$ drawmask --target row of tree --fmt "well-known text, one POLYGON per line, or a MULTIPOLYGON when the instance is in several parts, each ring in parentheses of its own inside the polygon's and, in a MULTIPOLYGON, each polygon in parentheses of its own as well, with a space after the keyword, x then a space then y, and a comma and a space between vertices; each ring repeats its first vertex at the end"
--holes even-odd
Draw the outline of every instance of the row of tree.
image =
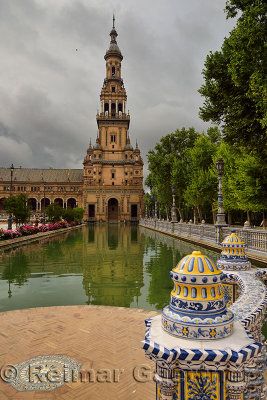
POLYGON ((162 215, 170 217, 172 204, 172 184, 177 188, 175 198, 176 206, 180 219, 188 219, 194 217, 194 222, 201 221, 204 217, 207 221, 215 223, 216 214, 218 206, 217 202, 218 192, 218 176, 216 168, 216 162, 219 158, 223 158, 224 162, 223 191, 224 199, 224 208, 228 216, 228 223, 232 222, 231 217, 234 216, 240 224, 240 210, 247 213, 246 218, 250 219, 251 212, 263 212, 266 207, 266 196, 264 166, 261 161, 261 157, 256 154, 249 153, 245 147, 234 147, 224 141, 218 128, 214 127, 208 129, 206 133, 199 133, 193 128, 178 130, 161 138, 153 150, 148 152, 149 174, 145 183, 150 189, 150 194, 146 194, 147 205, 151 212, 153 201, 153 197, 156 193, 162 215))
MULTIPOLYGON (((14 222, 17 224, 23 224, 29 221, 31 213, 31 209, 28 204, 28 198, 26 194, 21 193, 21 194, 5 199, 4 205, 7 212, 12 214, 14 222)), ((61 207, 57 204, 52 204, 42 210, 42 214, 46 214, 48 218, 48 221, 57 222, 62 219, 66 220, 67 222, 71 222, 75 221, 79 222, 82 220, 84 213, 84 209, 79 207, 73 208, 69 208, 65 209, 61 207)))
POLYGON ((247 212, 249 218, 251 212, 265 212, 267 195, 266 166, 267 135, 266 137, 267 90, 265 69, 267 12, 266 2, 262 0, 226 0, 226 18, 237 18, 236 25, 224 41, 220 51, 211 52, 207 55, 203 71, 204 83, 199 90, 204 99, 204 103, 200 110, 200 117, 205 121, 209 121, 220 126, 220 130, 216 127, 208 129, 206 134, 196 132, 194 128, 178 130, 163 137, 153 150, 149 151, 148 158, 150 172, 145 184, 151 189, 151 193, 146 195, 147 204, 151 207, 152 195, 157 194, 163 213, 169 215, 172 201, 171 190, 172 184, 176 185, 176 206, 181 218, 190 217, 192 208, 195 220, 200 219, 205 215, 207 220, 212 214, 214 222, 217 206, 217 175, 215 165, 218 158, 222 157, 225 164, 225 172, 223 180, 224 207, 229 216, 229 224, 232 216, 240 223, 240 212, 247 212))

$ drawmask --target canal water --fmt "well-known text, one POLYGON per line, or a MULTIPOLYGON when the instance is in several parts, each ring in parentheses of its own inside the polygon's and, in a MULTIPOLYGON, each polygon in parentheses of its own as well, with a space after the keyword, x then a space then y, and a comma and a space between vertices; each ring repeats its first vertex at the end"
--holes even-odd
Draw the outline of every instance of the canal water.
MULTIPOLYGON (((159 310, 168 303, 172 286, 172 282, 169 276, 169 272, 179 261, 182 257, 198 248, 187 243, 170 238, 162 234, 137 226, 111 224, 97 225, 92 224, 51 238, 38 241, 10 250, 1 253, 0 264, 0 311, 33 307, 87 304, 142 308, 152 310, 159 310)), ((215 263, 218 258, 219 254, 201 248, 202 253, 207 254, 215 263)))
POLYGON ((195 250, 200 250, 215 262, 219 259, 219 254, 205 249, 138 226, 122 226, 113 224, 105 225, 92 225, 50 238, 39 241, 1 253, 0 264, 0 311, 34 307, 68 305, 82 305, 86 304, 141 308, 151 310, 160 310, 169 302, 172 283, 168 272, 178 263, 181 258, 195 250))

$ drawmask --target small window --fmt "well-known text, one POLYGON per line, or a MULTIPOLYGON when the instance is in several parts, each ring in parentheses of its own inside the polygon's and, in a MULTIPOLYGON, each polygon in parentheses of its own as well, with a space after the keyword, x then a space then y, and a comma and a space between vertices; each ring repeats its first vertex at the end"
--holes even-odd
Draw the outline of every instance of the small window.
POLYGON ((126 186, 128 182, 126 179, 125 182, 126 186))
POLYGON ((113 65, 112 70, 112 76, 115 76, 115 67, 113 65))
POLYGON ((111 135, 111 142, 116 142, 116 135, 111 135))
POLYGON ((128 174, 128 172, 125 172, 126 177, 128 174))
POLYGON ((129 158, 128 157, 126 153, 125 155, 125 159, 129 158))
POLYGON ((114 145, 112 145, 112 148, 114 148, 114 145))
POLYGON ((114 182, 112 182, 112 185, 114 185, 114 182))
POLYGON ((114 154, 114 151, 112 151, 112 154, 114 154))
POLYGON ((115 173, 112 173, 112 179, 116 178, 115 177, 115 173))
POLYGON ((112 92, 115 92, 115 87, 112 87, 112 92))

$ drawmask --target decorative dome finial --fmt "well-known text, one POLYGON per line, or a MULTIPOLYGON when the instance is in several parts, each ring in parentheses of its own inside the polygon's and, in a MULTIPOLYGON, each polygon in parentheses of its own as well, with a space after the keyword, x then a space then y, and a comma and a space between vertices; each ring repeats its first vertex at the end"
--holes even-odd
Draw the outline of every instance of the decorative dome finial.
POLYGON ((232 233, 225 238, 221 244, 223 248, 220 258, 217 263, 218 267, 225 270, 247 270, 251 269, 251 264, 247 257, 245 253, 245 242, 237 236, 234 229, 231 230, 232 233))
POLYGON ((105 61, 108 57, 115 56, 121 59, 122 61, 123 57, 117 43, 116 39, 118 35, 116 30, 115 27, 115 17, 113 13, 113 24, 112 29, 110 33, 111 40, 110 42, 110 46, 106 53, 104 57, 105 61))
POLYGON ((170 273, 171 278, 174 282, 174 288, 171 293, 171 300, 168 306, 163 309, 162 314, 162 328, 171 335, 195 340, 220 339, 231 335, 233 326, 233 315, 231 311, 226 309, 226 303, 223 290, 220 281, 223 277, 222 271, 217 268, 208 257, 204 255, 199 251, 193 251, 193 253, 184 257, 170 273))

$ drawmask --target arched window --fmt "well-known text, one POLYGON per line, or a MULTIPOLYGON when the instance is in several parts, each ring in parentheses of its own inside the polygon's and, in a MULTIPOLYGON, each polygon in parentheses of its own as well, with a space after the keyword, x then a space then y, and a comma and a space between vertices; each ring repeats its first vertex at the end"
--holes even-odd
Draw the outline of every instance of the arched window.
POLYGON ((127 153, 126 155, 125 153, 125 159, 129 158, 128 157, 127 153))
POLYGON ((115 68, 116 67, 112 66, 112 77, 116 76, 115 75, 115 68))
POLYGON ((114 103, 112 103, 111 106, 111 116, 114 117, 115 117, 116 108, 116 104, 114 103))
POLYGON ((105 103, 104 108, 105 115, 108 115, 109 109, 109 104, 107 103, 105 103))
POLYGON ((119 116, 122 115, 122 103, 119 103, 118 106, 118 110, 119 116))

